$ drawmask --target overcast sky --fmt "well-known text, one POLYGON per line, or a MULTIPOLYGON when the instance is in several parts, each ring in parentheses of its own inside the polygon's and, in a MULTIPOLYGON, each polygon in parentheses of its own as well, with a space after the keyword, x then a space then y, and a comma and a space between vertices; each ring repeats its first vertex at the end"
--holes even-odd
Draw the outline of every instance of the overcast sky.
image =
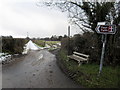
MULTIPOLYGON (((6 36, 13 35, 11 36, 16 37, 25 38, 27 35, 27 31, 29 35, 29 37, 41 37, 39 38, 47 37, 51 37, 53 35, 62 35, 67 34, 68 21, 67 14, 65 13, 63 13, 59 10, 55 9, 51 9, 44 6, 45 7, 39 7, 35 4, 39 1, 37 0, 0 0, 0 35, 6 36)), ((72 26, 71 35, 81 32, 78 30, 73 27, 72 26)))

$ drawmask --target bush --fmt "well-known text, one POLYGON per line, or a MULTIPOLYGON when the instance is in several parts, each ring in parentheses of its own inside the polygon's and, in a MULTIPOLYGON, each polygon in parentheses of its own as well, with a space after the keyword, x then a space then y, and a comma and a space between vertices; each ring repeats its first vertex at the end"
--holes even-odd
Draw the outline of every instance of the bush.
POLYGON ((96 38, 96 35, 94 33, 90 32, 87 32, 82 35, 78 34, 74 35, 75 36, 69 39, 70 38, 63 38, 61 42, 61 46, 62 44, 61 48, 65 50, 67 50, 67 52, 69 55, 73 53, 73 51, 75 51, 86 54, 90 55, 89 61, 91 62, 95 62, 99 63, 100 53, 101 55, 100 51, 101 52, 99 48, 101 45, 102 44, 98 45, 99 44, 96 38))
MULTIPOLYGON (((75 35, 71 38, 63 38, 61 42, 62 47, 61 48, 65 50, 67 50, 68 55, 72 54, 73 52, 74 51, 75 51, 86 54, 90 55, 89 60, 90 63, 97 63, 97 65, 100 61, 101 54, 102 48, 102 46, 101 35, 96 34, 96 33, 91 32, 87 32, 82 35, 78 34, 75 35)), ((120 40, 119 34, 120 36, 120 31, 119 31, 114 35, 108 35, 105 53, 104 65, 114 65, 112 66, 120 65, 120 40), (119 38, 117 38, 118 36, 119 38)))
POLYGON ((2 37, 2 52, 6 52, 12 54, 21 54, 24 48, 23 48, 25 44, 25 39, 17 38, 12 38, 12 36, 7 36, 9 37, 2 37))

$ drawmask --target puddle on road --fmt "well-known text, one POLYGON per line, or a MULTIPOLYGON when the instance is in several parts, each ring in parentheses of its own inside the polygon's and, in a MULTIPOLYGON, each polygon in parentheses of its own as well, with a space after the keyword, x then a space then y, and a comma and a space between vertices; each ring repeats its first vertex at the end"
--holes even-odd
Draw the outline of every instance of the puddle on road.
POLYGON ((11 80, 9 78, 6 80, 11 80))
POLYGON ((49 85, 53 85, 53 81, 51 79, 47 78, 47 80, 49 84, 49 85))
POLYGON ((35 70, 38 71, 40 70, 35 70))
POLYGON ((52 77, 52 75, 49 76, 52 77))
POLYGON ((37 74, 33 73, 33 77, 34 76, 37 74))
POLYGON ((51 73, 53 73, 53 71, 48 71, 51 73))

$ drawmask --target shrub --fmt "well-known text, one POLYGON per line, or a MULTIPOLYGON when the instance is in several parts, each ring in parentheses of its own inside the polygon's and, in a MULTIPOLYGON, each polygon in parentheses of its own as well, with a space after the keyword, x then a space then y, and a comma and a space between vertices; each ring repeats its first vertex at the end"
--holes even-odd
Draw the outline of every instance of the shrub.
POLYGON ((25 39, 18 38, 14 38, 11 36, 7 36, 9 37, 2 37, 2 52, 6 52, 12 54, 21 54, 23 50, 23 48, 25 44, 25 39))
MULTIPOLYGON (((68 55, 72 54, 73 52, 74 51, 75 51, 86 54, 90 55, 89 60, 90 63, 98 63, 100 62, 101 52, 102 50, 102 46, 101 35, 95 34, 97 33, 89 32, 85 32, 83 35, 77 34, 72 37, 73 38, 69 38, 67 37, 62 39, 61 43, 62 47, 60 48, 67 50, 68 55)), ((120 36, 120 31, 118 31, 114 36, 110 35, 108 35, 106 47, 105 54, 104 65, 113 65, 115 66, 120 64, 120 39, 119 34, 120 36)))

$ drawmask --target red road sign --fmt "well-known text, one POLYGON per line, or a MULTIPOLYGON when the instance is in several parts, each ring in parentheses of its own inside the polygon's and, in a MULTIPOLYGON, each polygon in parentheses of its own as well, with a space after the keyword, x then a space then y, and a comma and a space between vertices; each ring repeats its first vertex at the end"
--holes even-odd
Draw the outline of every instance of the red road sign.
POLYGON ((116 30, 116 26, 114 25, 98 25, 96 28, 97 33, 102 34, 115 34, 116 30))

